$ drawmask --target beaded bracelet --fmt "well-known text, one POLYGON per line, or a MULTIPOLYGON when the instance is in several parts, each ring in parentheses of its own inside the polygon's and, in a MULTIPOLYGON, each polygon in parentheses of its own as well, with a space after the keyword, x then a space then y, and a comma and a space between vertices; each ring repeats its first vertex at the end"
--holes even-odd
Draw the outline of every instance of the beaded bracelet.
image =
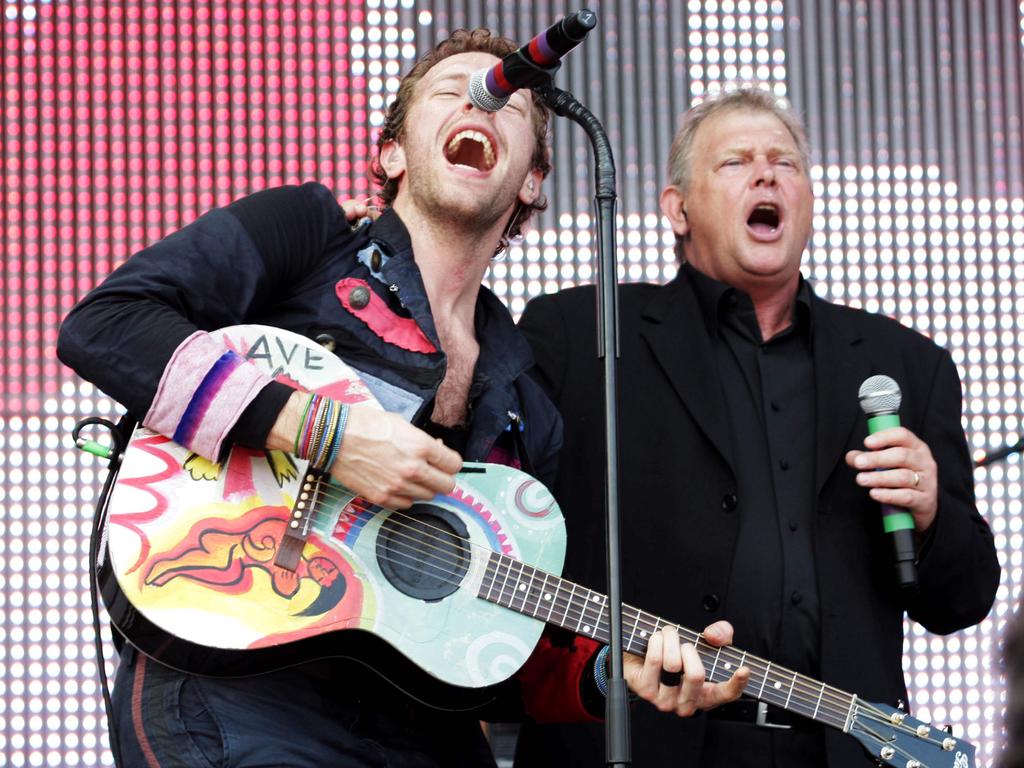
POLYGON ((314 392, 307 403, 295 440, 295 454, 297 458, 308 460, 312 469, 325 473, 329 472, 339 453, 345 428, 348 420, 349 406, 314 392))

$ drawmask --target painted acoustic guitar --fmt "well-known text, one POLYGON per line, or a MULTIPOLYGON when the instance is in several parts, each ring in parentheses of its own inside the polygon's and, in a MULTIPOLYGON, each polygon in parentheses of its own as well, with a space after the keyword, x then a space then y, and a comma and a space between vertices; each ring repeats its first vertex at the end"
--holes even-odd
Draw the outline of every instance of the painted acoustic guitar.
MULTIPOLYGON (((235 449, 222 465, 214 465, 159 434, 139 428, 126 448, 107 512, 108 556, 100 565, 101 589, 114 626, 138 649, 165 664, 200 674, 251 674, 321 657, 383 660, 378 671, 408 693, 441 708, 468 708, 494 697, 490 687, 508 678, 526 661, 547 623, 605 642, 610 639, 605 596, 559 577, 565 553, 565 531, 560 511, 548 489, 525 473, 499 465, 466 464, 452 493, 398 512, 370 504, 330 481, 306 472, 306 464, 285 453, 235 449)), ((747 695, 851 734, 881 763, 900 768, 973 768, 975 747, 890 707, 875 704, 732 647, 714 648, 693 631, 679 626, 681 638, 695 643, 711 682, 724 681, 742 664, 752 669, 747 695)), ((337 358, 299 335, 259 326, 238 326, 218 332, 226 343, 284 381, 352 403, 377 404, 365 382, 337 358)), ((623 606, 623 641, 626 651, 642 656, 651 635, 669 622, 630 606, 623 606)))

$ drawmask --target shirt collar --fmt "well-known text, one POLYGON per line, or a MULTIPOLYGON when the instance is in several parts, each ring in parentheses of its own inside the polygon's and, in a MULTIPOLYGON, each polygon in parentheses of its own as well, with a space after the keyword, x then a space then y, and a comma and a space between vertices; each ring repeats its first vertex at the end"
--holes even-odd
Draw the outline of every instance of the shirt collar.
MULTIPOLYGON (((752 301, 747 294, 704 274, 688 263, 683 262, 681 271, 689 281, 697 298, 701 313, 709 333, 717 334, 723 319, 729 316, 735 319, 738 323, 749 327, 754 338, 760 342, 760 334, 752 301)), ((800 275, 794 308, 794 316, 792 325, 782 333, 787 334, 792 331, 807 334, 808 341, 812 339, 811 289, 809 283, 800 275)))
MULTIPOLYGON (((481 285, 476 304, 474 321, 480 346, 480 356, 477 363, 477 372, 494 381, 513 381, 532 366, 533 359, 530 347, 516 327, 507 307, 485 285, 481 285)), ((401 275, 415 286, 415 291, 425 295, 418 266, 415 262, 410 235, 404 223, 394 209, 389 207, 369 226, 368 235, 373 242, 383 246, 394 261, 388 274, 401 275)), ((429 320, 431 324, 430 334, 434 333, 432 315, 429 320)))

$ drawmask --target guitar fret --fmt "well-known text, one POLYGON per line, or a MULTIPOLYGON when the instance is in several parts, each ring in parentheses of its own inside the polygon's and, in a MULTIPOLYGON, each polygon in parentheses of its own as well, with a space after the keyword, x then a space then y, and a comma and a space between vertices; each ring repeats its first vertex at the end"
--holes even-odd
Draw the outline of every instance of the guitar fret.
POLYGON ((762 679, 760 688, 756 698, 761 699, 763 695, 764 689, 769 677, 771 668, 771 662, 769 662, 765 670, 764 675, 762 679))
POLYGON ((590 629, 590 622, 588 614, 592 592, 586 589, 576 598, 580 613, 580 619, 576 631, 581 634, 588 634, 590 629))
MULTIPOLYGON (((629 606, 629 611, 633 612, 633 625, 629 635, 624 644, 624 647, 626 651, 632 652, 636 631, 640 616, 640 611, 629 606)), ((610 638, 610 627, 609 629, 609 640, 610 638)))
POLYGON ((529 580, 527 588, 524 594, 524 602, 523 607, 525 612, 527 602, 530 606, 530 616, 536 616, 537 610, 537 604, 533 597, 536 581, 536 571, 533 569, 528 569, 528 576, 529 580))
MULTIPOLYGON (((569 607, 571 607, 575 598, 576 586, 577 586, 574 582, 571 588, 569 597, 567 602, 566 613, 566 619, 568 619, 568 613, 569 607)), ((581 608, 580 617, 577 623, 575 630, 578 633, 583 621, 583 611, 581 608)))
POLYGON ((490 594, 490 599, 500 605, 500 583, 499 578, 502 571, 502 556, 496 552, 492 562, 491 586, 489 590, 490 594))
POLYGON ((723 646, 719 646, 715 655, 714 661, 712 665, 711 670, 709 674, 709 679, 713 682, 715 682, 715 674, 723 646))
MULTIPOLYGON (((589 634, 592 638, 596 632, 601 619, 601 614, 600 609, 596 609, 596 615, 586 624, 582 628, 584 634, 589 634)), ((600 602, 600 595, 588 591, 588 596, 583 608, 584 618, 587 619, 587 612, 590 611, 594 603, 600 602)))
MULTIPOLYGON (((508 584, 508 580, 510 569, 506 563, 505 565, 502 584, 498 594, 498 600, 499 604, 502 604, 507 607, 511 605, 511 601, 510 600, 506 602, 504 597, 506 588, 508 584)), ((505 558, 506 560, 511 558, 505 558)))
POLYGON ((493 555, 488 559, 488 563, 485 569, 484 575, 481 581, 479 596, 486 600, 491 601, 491 589, 493 585, 493 555), (488 579, 490 579, 491 587, 487 586, 488 579))
POLYGON ((821 682, 820 686, 818 698, 813 712, 811 716, 813 719, 817 719, 818 713, 825 688, 825 684, 821 682))
POLYGON ((586 596, 583 600, 581 607, 581 624, 577 631, 583 634, 590 634, 592 631, 592 623, 588 616, 588 612, 591 608, 591 604, 595 596, 593 592, 588 590, 586 596))
POLYGON ((555 593, 549 596, 547 585, 547 575, 545 575, 545 599, 549 599, 550 605, 547 618, 547 622, 551 622, 551 617, 555 607, 557 600, 558 582, 556 581, 555 593))
POLYGON ((530 615, 536 618, 540 613, 540 609, 544 588, 546 581, 546 576, 543 572, 531 571, 531 586, 529 593, 531 611, 530 615), (540 575, 542 580, 538 586, 537 576, 540 575))
POLYGON ((797 675, 793 673, 789 692, 786 698, 786 700, 783 706, 787 709, 789 707, 791 698, 796 685, 797 675))
POLYGON ((522 600, 520 604, 520 611, 525 608, 527 595, 528 597, 529 583, 524 582, 523 578, 525 571, 524 567, 521 562, 518 563, 519 573, 519 577, 516 581, 514 592, 514 596, 516 592, 523 594, 522 595, 522 600))
POLYGON ((493 569, 492 580, 490 590, 490 599, 494 602, 500 605, 501 591, 500 592, 499 578, 503 568, 502 560, 500 555, 496 553, 493 563, 493 569))
POLYGON ((559 579, 555 584, 555 593, 551 599, 551 613, 555 615, 553 619, 551 615, 548 616, 549 623, 553 621, 556 626, 561 627, 565 627, 565 608, 559 606, 559 595, 561 595, 563 582, 559 579), (558 608, 557 612, 554 608, 558 608))

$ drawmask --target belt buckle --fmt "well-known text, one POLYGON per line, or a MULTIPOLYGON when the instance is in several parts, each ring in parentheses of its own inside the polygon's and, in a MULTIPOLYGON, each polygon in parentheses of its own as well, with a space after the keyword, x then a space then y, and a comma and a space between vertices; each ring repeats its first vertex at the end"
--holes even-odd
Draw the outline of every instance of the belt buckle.
POLYGON ((791 725, 771 723, 767 721, 768 705, 765 701, 758 701, 756 711, 755 725, 759 727, 785 730, 792 729, 791 725))

